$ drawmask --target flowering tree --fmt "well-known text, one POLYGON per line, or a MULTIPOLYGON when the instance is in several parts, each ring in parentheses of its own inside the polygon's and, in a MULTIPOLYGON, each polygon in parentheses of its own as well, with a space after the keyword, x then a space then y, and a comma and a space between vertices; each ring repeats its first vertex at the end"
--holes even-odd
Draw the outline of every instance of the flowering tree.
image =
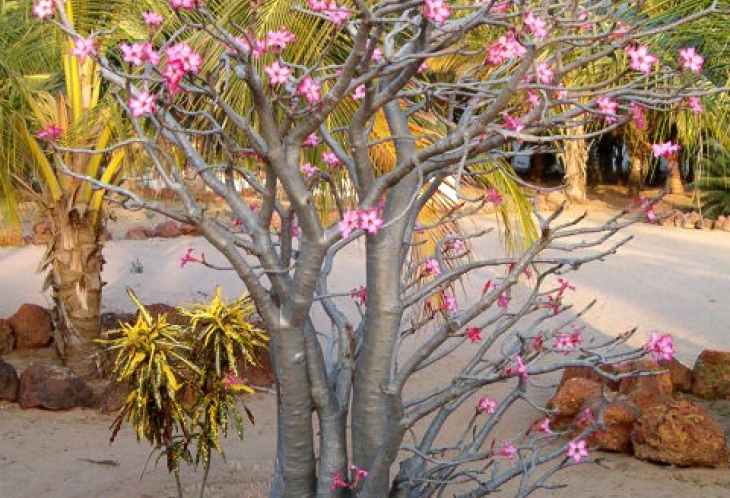
MULTIPOLYGON (((614 252, 626 239, 604 244, 643 213, 618 217, 599 227, 584 227, 579 220, 561 221, 561 210, 539 221, 539 238, 522 255, 483 259, 470 249, 488 234, 464 230, 438 239, 427 257, 416 256, 421 235, 472 215, 484 202, 501 203, 505 194, 492 189, 472 199, 461 193, 462 183, 499 172, 509 179, 513 142, 520 141, 523 154, 534 144, 550 144, 591 123, 602 124, 596 136, 642 115, 639 109, 670 110, 696 93, 691 83, 703 64, 696 52, 660 61, 642 39, 710 15, 728 15, 728 8, 709 0, 693 14, 661 25, 647 25, 642 1, 571 0, 550 2, 384 1, 309 1, 292 3, 287 21, 307 28, 308 47, 286 25, 261 31, 257 13, 263 4, 241 3, 238 17, 222 3, 174 0, 162 10, 143 14, 151 36, 115 48, 103 45, 105 33, 76 33, 56 0, 36 0, 35 15, 56 24, 76 41, 77 55, 96 59, 136 128, 137 136, 118 145, 138 144, 181 202, 181 211, 146 202, 128 190, 83 177, 60 163, 58 167, 111 192, 127 207, 152 209, 197 227, 244 282, 269 332, 278 396, 278 445, 272 496, 431 496, 446 489, 477 498, 518 477, 520 495, 528 495, 564 464, 589 458, 584 431, 562 446, 542 415, 532 429, 517 437, 495 441, 497 424, 520 401, 530 401, 534 378, 571 366, 591 366, 606 376, 603 366, 648 354, 672 357, 672 337, 656 333, 644 349, 622 348, 630 334, 587 346, 565 299, 573 286, 560 275, 614 252), (329 276, 344 247, 364 239, 366 279, 347 289, 332 289, 329 276), (183 165, 190 169, 231 208, 232 224, 210 216, 186 186, 183 165), (434 78, 428 72, 428 62, 474 50, 475 42, 484 58, 480 65, 450 80, 434 78), (595 69, 606 58, 626 58, 625 70, 618 76, 590 86, 572 86, 566 75, 595 69), (424 226, 417 218, 445 183, 462 199, 439 222, 424 226), (449 358, 461 365, 457 374, 422 386, 423 375, 449 358), (456 282, 468 276, 485 279, 481 295, 460 295, 456 282), (235 187, 241 179, 257 192, 260 201, 250 206, 235 187), (512 386, 501 399, 491 398, 488 387, 498 381, 512 386), (446 441, 445 429, 471 413, 455 439, 446 441), (313 318, 313 309, 323 309, 329 324, 313 318), (323 197, 334 207, 329 213, 317 209, 323 197), (361 314, 346 312, 351 298, 361 314)), ((189 251, 181 262, 211 263, 189 251)), ((658 151, 669 151, 675 144, 660 144, 658 151)))

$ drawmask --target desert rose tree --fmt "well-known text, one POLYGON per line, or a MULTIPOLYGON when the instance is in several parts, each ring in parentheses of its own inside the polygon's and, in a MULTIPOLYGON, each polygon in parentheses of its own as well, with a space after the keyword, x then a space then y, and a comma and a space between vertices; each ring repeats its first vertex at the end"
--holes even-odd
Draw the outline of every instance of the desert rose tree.
MULTIPOLYGON (((537 489, 560 467, 589 458, 585 434, 601 425, 601 417, 567 442, 551 431, 544 408, 533 400, 535 378, 571 366, 600 367, 647 354, 667 358, 674 353, 670 336, 655 332, 644 348, 627 348, 629 334, 588 344, 566 299, 573 290, 565 273, 609 254, 625 241, 609 239, 643 212, 591 228, 555 215, 539 219, 539 240, 519 256, 484 258, 474 250, 488 234, 466 230, 442 238, 428 257, 416 258, 416 236, 472 215, 480 205, 504 200, 497 190, 469 196, 435 225, 416 224, 418 214, 446 181, 460 192, 462 183, 502 170, 518 141, 523 154, 535 143, 552 144, 601 125, 594 136, 641 117, 641 108, 670 112, 695 92, 692 85, 702 67, 702 56, 691 47, 671 60, 657 59, 644 39, 707 16, 729 14, 726 2, 699 2, 694 14, 662 24, 647 24, 643 2, 588 1, 522 2, 397 1, 293 1, 281 27, 260 33, 258 22, 269 3, 238 3, 174 0, 144 14, 151 36, 123 46, 124 59, 89 50, 136 126, 135 140, 181 202, 179 211, 146 202, 130 191, 79 175, 59 161, 58 167, 107 191, 127 207, 153 209, 195 226, 228 262, 223 264, 188 250, 183 259, 235 271, 245 284, 270 335, 277 391, 278 441, 272 497, 487 495, 511 480, 520 496, 537 489), (477 38, 484 62, 449 82, 429 75, 428 61, 458 53, 477 38), (364 242, 364 281, 333 289, 328 276, 355 240, 364 242), (232 223, 211 216, 185 186, 183 166, 192 169, 230 208, 232 223), (581 88, 563 76, 596 69, 604 59, 626 58, 625 71, 605 81, 581 88), (542 413, 532 428, 517 435, 499 433, 499 421, 526 402, 542 413), (301 44, 286 23, 308 24, 329 41, 316 49, 301 44), (385 145, 395 156, 392 168, 377 167, 373 155, 385 145), (479 295, 464 295, 457 283, 467 277, 484 284, 479 295), (235 185, 242 179, 259 194, 254 205, 243 199, 235 185), (388 136, 372 136, 373 122, 385 119, 388 136), (442 377, 444 362, 460 365, 455 376, 442 377), (318 211, 322 197, 330 199, 335 212, 318 211), (341 115, 350 115, 347 125, 334 125, 341 115), (497 397, 490 385, 506 384, 497 397), (432 132, 421 125, 435 122, 432 132)), ((35 14, 65 31, 82 51, 107 33, 76 33, 57 1, 36 0, 35 14)), ((655 144, 657 154, 673 154, 678 144, 655 144)))

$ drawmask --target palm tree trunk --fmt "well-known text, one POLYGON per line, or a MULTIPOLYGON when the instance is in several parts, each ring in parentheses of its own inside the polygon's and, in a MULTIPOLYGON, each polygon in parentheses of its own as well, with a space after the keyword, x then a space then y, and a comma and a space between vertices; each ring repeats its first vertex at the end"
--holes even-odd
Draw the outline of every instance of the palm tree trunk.
POLYGON ((635 198, 639 198, 643 183, 643 177, 642 158, 635 156, 631 156, 629 160, 630 164, 630 167, 627 185, 630 197, 635 198))
POLYGON ((676 157, 673 157, 668 160, 669 164, 669 177, 668 175, 669 190, 671 194, 684 194, 685 192, 684 186, 682 181, 681 174, 678 161, 676 157))
MULTIPOLYGON (((581 203, 586 201, 587 176, 586 171, 589 152, 588 142, 584 139, 576 140, 564 140, 563 145, 562 157, 565 167, 565 174, 566 194, 570 200, 581 203)), ((582 126, 576 128, 578 135, 584 132, 582 126)))
POLYGON ((83 205, 74 205, 73 196, 64 196, 58 203, 49 209, 53 223, 52 236, 48 243, 46 253, 40 265, 41 271, 50 267, 43 290, 51 288, 55 307, 56 329, 55 337, 57 349, 65 364, 82 377, 89 378, 99 374, 99 347, 94 341, 100 334, 101 272, 103 263, 102 244, 98 241, 102 226, 83 205))

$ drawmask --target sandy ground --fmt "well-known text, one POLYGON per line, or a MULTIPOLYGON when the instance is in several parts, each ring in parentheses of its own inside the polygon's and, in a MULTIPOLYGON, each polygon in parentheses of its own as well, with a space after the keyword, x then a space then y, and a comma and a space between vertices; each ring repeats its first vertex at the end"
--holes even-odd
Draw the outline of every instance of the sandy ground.
MULTIPOLYGON (((568 276, 579 290, 571 297, 577 308, 595 298, 599 301, 584 321, 598 334, 615 335, 635 326, 639 328, 635 344, 642 344, 653 329, 673 333, 679 359, 691 365, 702 348, 730 349, 730 233, 691 231, 640 224, 626 231, 635 238, 615 256, 568 276)), ((19 409, 15 404, 0 402, 0 498, 173 497, 177 493, 162 463, 148 462, 149 446, 138 442, 127 428, 112 446, 108 441, 112 417, 81 409, 63 413, 19 409)), ((215 260, 215 253, 202 238, 183 237, 178 239, 137 241, 114 240, 105 247, 105 311, 129 311, 134 307, 125 294, 125 286, 131 286, 144 302, 185 303, 210 297, 220 284, 229 298, 239 295, 244 288, 232 273, 217 273, 195 265, 179 268, 179 259, 189 246, 215 260), (142 267, 142 273, 131 272, 133 266, 142 267)), ((621 455, 595 454, 601 465, 581 465, 560 473, 555 481, 569 487, 542 491, 534 496, 611 497, 730 497, 730 472, 726 469, 679 469, 643 463, 621 455)), ((215 460, 206 497, 265 497, 271 473, 275 436, 273 395, 257 394, 246 401, 258 419, 256 425, 247 429, 244 442, 231 439, 226 443, 227 461, 215 460)), ((0 248, 0 317, 8 317, 25 301, 48 306, 47 298, 39 293, 41 277, 34 273, 43 249, 39 247, 0 248)), ((362 283, 361 250, 354 246, 334 269, 332 290, 348 291, 362 283)), ((532 422, 535 414, 526 409, 505 422, 504 433, 514 432, 532 422)), ((477 254, 498 254, 501 250, 496 236, 476 247, 477 254)), ((198 475, 189 470, 183 473, 184 485, 192 497, 198 475)), ((730 421, 730 405, 719 403, 715 410, 730 421)), ((477 278, 467 284, 467 292, 480 292, 482 283, 477 278)), ((123 221, 110 227, 117 236, 127 228, 123 221)), ((34 356, 10 357, 22 366, 34 356)), ((495 223, 486 217, 479 222, 486 227, 495 223)), ((48 357, 48 352, 40 352, 36 358, 48 357)), ((449 361, 442 367, 456 366, 449 361)))

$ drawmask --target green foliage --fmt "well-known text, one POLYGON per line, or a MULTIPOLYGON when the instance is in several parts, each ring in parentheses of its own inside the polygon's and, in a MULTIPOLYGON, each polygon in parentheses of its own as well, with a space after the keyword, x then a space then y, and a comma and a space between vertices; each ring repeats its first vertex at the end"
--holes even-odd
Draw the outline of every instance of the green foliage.
MULTIPOLYGON (((113 370, 117 381, 128 383, 131 392, 112 425, 112 442, 125 421, 129 421, 139 440, 146 439, 167 457, 168 471, 178 473, 180 459, 194 463, 188 446, 195 441, 196 447, 195 465, 202 462, 208 470, 211 448, 224 455, 219 442, 219 432, 226 438, 230 421, 234 425, 239 438, 243 438, 243 421, 238 409, 238 394, 254 392, 239 379, 239 365, 256 365, 256 350, 266 348, 268 339, 251 321, 256 309, 246 295, 230 304, 224 303, 219 287, 211 303, 176 310, 189 321, 188 327, 170 323, 166 314, 153 316, 129 288, 128 293, 140 312, 135 324, 122 324, 120 329, 109 332, 110 339, 100 340, 112 350, 118 350, 113 370)), ((243 408, 252 424, 255 420, 248 408, 243 408)))
POLYGON ((693 185, 700 190, 700 198, 702 205, 703 216, 712 219, 716 219, 720 216, 730 216, 730 151, 714 143, 710 148, 710 153, 701 163, 701 167, 697 173, 697 178, 693 185))

